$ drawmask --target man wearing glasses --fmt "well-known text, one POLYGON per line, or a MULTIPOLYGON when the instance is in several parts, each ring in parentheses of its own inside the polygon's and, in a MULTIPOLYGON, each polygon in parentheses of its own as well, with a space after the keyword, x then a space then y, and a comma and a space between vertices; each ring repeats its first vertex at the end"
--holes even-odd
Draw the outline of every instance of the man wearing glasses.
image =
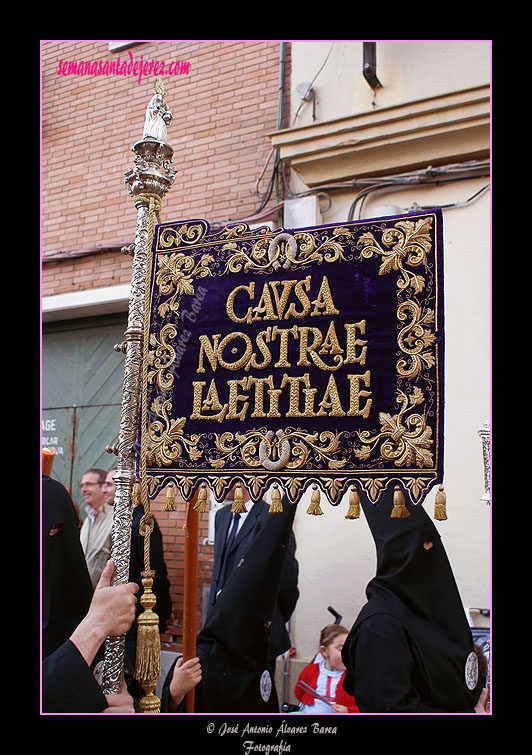
POLYGON ((83 475, 80 486, 82 495, 86 506, 87 514, 82 526, 80 535, 81 541, 93 587, 95 588, 99 581, 102 572, 111 554, 111 545, 113 514, 113 508, 106 504, 103 486, 106 479, 106 471, 94 468, 89 470, 83 475))

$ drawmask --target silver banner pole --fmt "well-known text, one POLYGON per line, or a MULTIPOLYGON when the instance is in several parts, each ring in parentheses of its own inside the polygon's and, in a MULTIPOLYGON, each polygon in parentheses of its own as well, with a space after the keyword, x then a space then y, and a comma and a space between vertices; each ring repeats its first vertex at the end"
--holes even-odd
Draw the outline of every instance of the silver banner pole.
MULTIPOLYGON (((142 369, 144 320, 148 264, 151 251, 154 215, 158 217, 162 198, 172 186, 176 171, 171 166, 173 150, 167 142, 166 127, 173 117, 164 100, 165 94, 161 79, 155 81, 155 93, 148 106, 142 140, 132 147, 135 166, 125 173, 125 182, 137 210, 137 224, 134 244, 122 250, 133 255, 132 275, 127 326, 124 343, 119 347, 125 354, 124 377, 119 435, 116 446, 107 449, 117 454, 117 471, 114 478, 116 486, 114 504, 111 557, 114 561, 116 569, 114 584, 127 583, 129 577, 132 513, 132 490, 136 475, 137 441, 142 369)), ((103 686, 104 694, 120 692, 123 673, 125 640, 124 636, 107 638, 104 651, 103 686)))

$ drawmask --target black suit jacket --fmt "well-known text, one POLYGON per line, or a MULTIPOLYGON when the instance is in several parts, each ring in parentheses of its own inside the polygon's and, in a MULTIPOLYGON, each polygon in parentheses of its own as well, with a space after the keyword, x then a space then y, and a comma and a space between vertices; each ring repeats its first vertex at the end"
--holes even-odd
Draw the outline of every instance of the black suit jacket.
MULTIPOLYGON (((290 638, 285 626, 293 611, 299 597, 298 582, 298 563, 295 557, 296 543, 294 534, 291 532, 282 579, 271 627, 270 658, 273 659, 290 648, 290 638)), ((253 541, 269 517, 275 515, 269 513, 269 506, 265 501, 261 500, 252 505, 232 545, 228 558, 225 575, 226 582, 247 552, 253 541)), ((209 600, 209 612, 215 604, 217 592, 224 586, 220 582, 220 574, 224 549, 231 521, 231 505, 226 505, 217 511, 215 518, 215 534, 214 561, 209 600)))

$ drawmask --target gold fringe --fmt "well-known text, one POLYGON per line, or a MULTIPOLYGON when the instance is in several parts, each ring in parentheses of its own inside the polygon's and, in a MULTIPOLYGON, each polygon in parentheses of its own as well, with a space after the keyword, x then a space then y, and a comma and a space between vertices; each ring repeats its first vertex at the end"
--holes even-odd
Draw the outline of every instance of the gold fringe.
POLYGON ((277 483, 274 483, 272 491, 271 502, 269 509, 269 513, 281 513, 283 510, 281 495, 277 483))
POLYGON ((446 494, 444 490, 444 486, 440 485, 437 493, 436 493, 434 513, 434 519, 440 521, 447 520, 446 505, 446 494))
MULTIPOLYGON (((137 648, 136 657, 135 678, 142 682, 149 681, 156 672, 157 665, 160 665, 160 639, 158 621, 155 625, 143 624, 139 622, 137 634, 137 648)), ((157 678, 158 679, 160 675, 160 667, 157 678)))
POLYGON ((208 502, 207 487, 206 483, 202 483, 200 487, 197 503, 192 508, 200 513, 206 512, 208 508, 208 502))
POLYGON ((176 511, 175 496, 174 484, 171 481, 167 487, 166 494, 166 498, 164 510, 167 511, 176 511))
POLYGON ((152 610, 156 602, 156 598, 152 590, 154 570, 146 570, 141 572, 144 591, 139 601, 145 610, 138 616, 135 677, 141 684, 146 694, 139 703, 141 712, 160 712, 160 701, 153 693, 161 673, 160 653, 161 655, 158 615, 152 610))
POLYGON ((394 507, 391 513, 391 518, 405 518, 410 516, 410 514, 406 508, 404 494, 398 484, 394 488, 394 494, 393 499, 394 507))
POLYGON ((240 483, 237 483, 235 487, 233 503, 231 509, 231 513, 247 513, 248 511, 245 505, 243 491, 240 483))
POLYGON ((356 519, 360 518, 360 498, 357 490, 355 486, 353 485, 350 492, 349 499, 349 508, 347 513, 345 516, 346 519, 356 519))
POLYGON ((138 480, 133 483, 131 498, 133 508, 134 507, 141 503, 141 486, 138 480))
POLYGON ((145 683, 143 688, 146 694, 139 700, 139 708, 141 713, 160 713, 160 700, 154 693, 156 686, 156 682, 145 683))
POLYGON ((313 491, 311 497, 311 502, 308 509, 306 513, 317 516, 324 514, 320 507, 320 492, 316 484, 313 485, 313 491))

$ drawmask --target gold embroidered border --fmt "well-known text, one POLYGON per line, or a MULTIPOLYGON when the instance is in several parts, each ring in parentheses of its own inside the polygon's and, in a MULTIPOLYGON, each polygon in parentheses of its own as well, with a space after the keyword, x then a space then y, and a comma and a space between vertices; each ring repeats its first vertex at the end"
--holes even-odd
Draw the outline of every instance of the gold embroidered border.
MULTIPOLYGON (((380 242, 370 230, 360 235, 356 244, 361 260, 381 256, 379 276, 397 272, 398 307, 397 318, 401 326, 397 339, 401 355, 397 362, 397 414, 379 413, 380 431, 356 431, 350 445, 352 456, 362 462, 378 461, 378 469, 345 467, 350 464, 340 443, 342 432, 309 433, 300 429, 287 427, 274 432, 265 428, 253 428, 243 433, 185 434, 186 417, 171 420, 172 402, 168 395, 174 384, 171 368, 176 352, 170 341, 177 336, 177 326, 163 320, 169 317, 177 321, 182 296, 194 296, 196 280, 209 276, 230 274, 244 269, 259 273, 270 273, 281 268, 295 268, 317 263, 345 262, 342 241, 354 238, 350 229, 340 225, 319 228, 314 235, 307 229, 289 234, 280 229, 272 231, 265 227, 252 231, 243 223, 227 227, 210 238, 205 220, 180 224, 179 228, 162 226, 157 228, 157 250, 169 253, 156 255, 157 264, 148 312, 148 317, 156 288, 168 298, 156 310, 163 321, 157 335, 153 332, 143 350, 148 366, 147 382, 142 387, 142 401, 148 399, 148 382, 159 390, 149 408, 147 470, 150 495, 156 495, 171 479, 188 499, 201 480, 210 484, 217 499, 221 499, 237 479, 243 482, 255 499, 275 480, 282 485, 294 503, 311 483, 319 483, 333 504, 337 503, 349 485, 357 481, 373 502, 377 502, 385 487, 395 480, 400 481, 408 490, 414 503, 418 503, 437 481, 432 446, 438 443, 426 419, 424 390, 416 384, 423 380, 427 389, 438 403, 437 376, 431 381, 424 371, 437 365, 437 310, 420 305, 415 298, 428 284, 421 268, 427 268, 427 256, 432 249, 431 226, 438 221, 437 215, 425 215, 418 219, 403 219, 382 230, 383 221, 368 221, 366 225, 382 229, 380 242), (214 256, 206 251, 199 258, 186 251, 201 242, 202 250, 223 242, 222 251, 233 251, 222 272, 214 256), (160 474, 160 469, 183 457, 185 452, 191 462, 209 464, 212 471, 192 472, 186 469, 160 474), (252 473, 226 465, 237 457, 252 473), (309 469, 309 459, 323 461, 328 469, 309 469), (247 248, 240 247, 235 240, 248 242, 247 248), (406 476, 403 468, 412 469, 406 476)), ((438 295, 437 264, 434 264, 434 301, 438 295)), ((440 422, 438 404, 435 410, 440 422)))

